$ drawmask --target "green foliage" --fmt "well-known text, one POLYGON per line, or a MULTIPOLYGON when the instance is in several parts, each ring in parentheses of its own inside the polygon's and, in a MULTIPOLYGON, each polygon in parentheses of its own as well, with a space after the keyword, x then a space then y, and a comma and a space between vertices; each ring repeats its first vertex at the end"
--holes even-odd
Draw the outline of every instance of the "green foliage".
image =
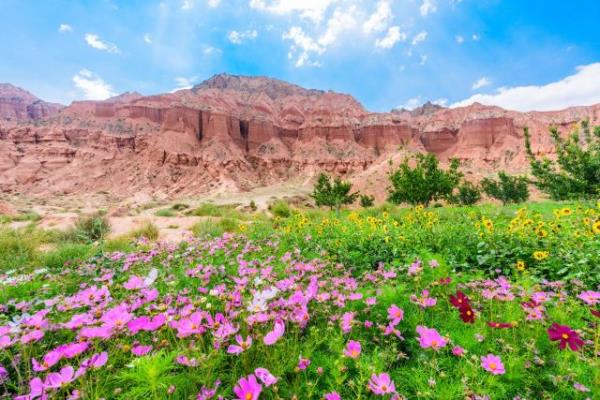
POLYGON ((511 176, 502 171, 498 172, 498 180, 488 178, 482 179, 481 186, 484 192, 490 197, 500 200, 504 204, 525 202, 529 198, 528 179, 523 176, 511 176))
POLYGON ((457 195, 453 195, 452 202, 458 204, 465 206, 475 205, 481 198, 481 192, 479 188, 468 181, 465 181, 457 187, 457 195))
POLYGON ((337 177, 332 182, 329 176, 325 173, 321 173, 318 178, 311 196, 314 199, 317 206, 325 206, 338 210, 344 205, 353 204, 359 195, 357 192, 351 194, 352 184, 346 181, 342 181, 341 178, 337 177))
POLYGON ((372 207, 374 204, 374 196, 370 195, 362 194, 360 196, 360 203, 361 207, 366 208, 372 207))
POLYGON ((251 200, 249 204, 250 209, 254 212, 255 211, 257 210, 257 205, 255 201, 253 200, 251 200))
POLYGON ((82 242, 87 242, 89 243, 101 240, 110 232, 110 224, 106 216, 102 213, 97 213, 79 217, 75 224, 74 228, 68 234, 72 240, 82 242))
POLYGON ((166 209, 162 209, 155 212, 155 216, 162 217, 172 217, 176 215, 175 211, 171 208, 164 208, 166 209))
POLYGON ((144 238, 153 241, 157 240, 159 237, 159 230, 157 226, 150 221, 146 221, 141 227, 127 235, 136 239, 144 238))
POLYGON ((292 212, 290 207, 287 202, 286 202, 282 200, 278 200, 271 204, 269 208, 271 212, 274 216, 282 218, 286 218, 290 217, 292 212))
POLYGON ((240 224, 240 220, 231 218, 221 218, 219 219, 209 219, 199 222, 192 226, 191 230, 196 237, 217 237, 221 236, 226 232, 236 232, 240 224))
POLYGON ((184 203, 175 203, 171 208, 176 211, 181 211, 185 210, 189 208, 189 205, 184 203))
POLYGON ((458 170, 459 166, 459 161, 453 158, 447 171, 439 168, 439 162, 435 154, 428 154, 418 154, 411 158, 407 158, 400 164, 399 168, 390 172, 389 176, 392 186, 389 190, 389 201, 396 204, 405 203, 416 205, 420 204, 426 206, 433 200, 449 200, 453 191, 458 184, 462 175, 458 170), (411 167, 410 162, 414 160, 416 165, 411 167))
POLYGON ((90 256, 92 248, 89 244, 75 243, 70 243, 59 243, 57 248, 44 254, 42 257, 42 265, 51 269, 60 269, 68 262, 72 262, 78 260, 84 260, 90 256))
POLYGON ((556 161, 545 158, 541 160, 537 159, 531 148, 531 140, 528 128, 524 128, 526 150, 530 160, 532 174, 536 179, 533 183, 541 190, 549 195, 553 199, 558 200, 573 199, 596 198, 600 196, 600 126, 595 127, 592 134, 590 130, 589 121, 585 120, 581 124, 581 130, 577 129, 565 139, 561 137, 557 127, 551 127, 550 132, 554 145, 557 157, 556 161))

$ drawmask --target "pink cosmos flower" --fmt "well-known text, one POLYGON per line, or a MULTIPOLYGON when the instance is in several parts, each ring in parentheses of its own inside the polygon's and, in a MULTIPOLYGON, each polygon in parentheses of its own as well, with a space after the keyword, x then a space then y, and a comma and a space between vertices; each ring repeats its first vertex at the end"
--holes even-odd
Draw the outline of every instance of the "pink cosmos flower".
POLYGON ((2 384, 8 379, 9 375, 7 371, 1 363, 0 366, 0 384, 2 384))
POLYGON ((56 389, 61 387, 69 383, 74 380, 74 371, 73 367, 69 366, 65 366, 57 373, 50 373, 46 378, 44 382, 44 386, 50 388, 56 389))
POLYGON ((265 345, 272 345, 278 341, 283 335, 285 332, 285 324, 280 320, 276 320, 274 324, 274 327, 272 331, 268 332, 265 336, 263 340, 265 345))
POLYGON ((455 346, 452 350, 453 355, 460 357, 464 355, 465 353, 465 349, 459 346, 455 346))
POLYGON ((242 378, 238 382, 238 384, 232 389, 239 400, 258 400, 260 394, 262 390, 262 386, 257 381, 255 375, 252 374, 242 378))
POLYGON ((442 348, 447 344, 447 340, 439 334, 437 330, 423 326, 417 326, 416 331, 420 335, 419 340, 420 346, 423 348, 431 348, 437 351, 442 348))
POLYGON ((136 290, 144 288, 146 285, 143 279, 135 275, 131 275, 129 279, 123 286, 125 289, 132 290, 136 290))
POLYGON ((145 345, 147 346, 141 345, 136 345, 132 347, 131 351, 134 355, 139 357, 143 356, 147 354, 153 349, 153 345, 145 345))
POLYGON ((238 344, 239 345, 233 345, 233 344, 228 347, 227 352, 230 354, 239 354, 250 348, 252 344, 252 338, 253 337, 249 336, 244 340, 242 336, 241 335, 237 335, 236 334, 235 339, 238 344))
POLYGON ((345 349, 344 354, 348 357, 355 359, 359 357, 361 353, 361 346, 360 342, 352 340, 350 340, 347 344, 345 349))
POLYGON ((378 375, 376 374, 372 374, 368 387, 371 391, 373 393, 377 395, 383 395, 393 393, 396 391, 395 386, 389 375, 386 373, 382 373, 378 375))
POLYGON ((189 359, 187 356, 183 355, 179 355, 176 357, 176 361, 178 364, 190 367, 194 367, 198 366, 198 362, 195 358, 189 359))
POLYGON ((388 309, 388 318, 393 326, 398 325, 403 319, 404 315, 404 311, 400 308, 394 304, 392 304, 388 309))
POLYGON ((493 354, 489 354, 486 356, 482 356, 481 361, 482 367, 489 372, 494 375, 501 375, 505 373, 505 369, 500 357, 493 354))
POLYGON ((342 315, 341 324, 341 326, 343 333, 348 334, 352 329, 352 325, 354 318, 355 313, 351 312, 347 312, 342 315))
POLYGON ((577 297, 583 301, 588 305, 592 306, 597 304, 600 303, 600 292, 596 291, 585 291, 581 293, 577 296, 577 297))
POLYGON ((269 387, 277 383, 278 379, 278 378, 271 374, 270 371, 264 368, 256 368, 254 372, 255 376, 267 387, 269 387))
POLYGON ((299 357, 298 368, 299 370, 303 370, 307 369, 310 364, 311 364, 311 360, 310 359, 302 358, 301 356, 299 357))
POLYGON ((327 400, 341 400, 341 396, 336 392, 333 392, 325 394, 324 399, 327 400))

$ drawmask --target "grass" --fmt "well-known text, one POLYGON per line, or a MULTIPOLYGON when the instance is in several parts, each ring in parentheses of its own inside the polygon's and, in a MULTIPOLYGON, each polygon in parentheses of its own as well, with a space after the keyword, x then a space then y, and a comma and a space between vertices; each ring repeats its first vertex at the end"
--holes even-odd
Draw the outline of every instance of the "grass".
POLYGON ((600 207, 593 203, 546 203, 501 207, 489 205, 424 209, 387 206, 337 212, 292 209, 271 219, 261 215, 236 219, 241 213, 207 207, 201 212, 221 212, 194 225, 197 240, 174 246, 132 244, 132 237, 152 237, 159 231, 149 223, 131 237, 78 241, 76 236, 41 231, 33 227, 16 230, 0 227, 0 261, 10 260, 11 268, 0 268, 0 328, 24 315, 39 315, 43 322, 29 325, 27 320, 8 334, 14 341, 0 352, 0 364, 6 368, 10 379, 3 389, 11 396, 29 392, 29 380, 36 375, 42 379, 70 364, 76 370, 92 354, 108 353, 107 364, 88 370, 81 378, 49 391, 56 398, 66 398, 76 388, 84 398, 161 399, 190 399, 220 383, 216 394, 230 399, 241 378, 256 373, 256 368, 266 368, 279 379, 273 387, 262 384, 260 399, 320 399, 335 390, 344 399, 377 398, 368 387, 373 374, 388 373, 400 395, 410 398, 439 399, 490 398, 496 399, 529 398, 575 399, 594 398, 600 388, 600 321, 590 313, 599 307, 587 305, 579 295, 586 290, 597 291, 599 280, 600 234, 593 226, 600 218, 600 207), (62 323, 88 315, 90 328, 112 323, 106 338, 88 338, 89 347, 83 354, 62 359, 45 372, 32 371, 31 359, 41 360, 55 348, 82 340, 86 333, 79 327, 68 329, 62 323), (554 322, 569 327, 586 342, 579 351, 561 350, 546 332, 554 322), (476 319, 466 324, 448 299, 459 290, 467 295, 476 319), (436 349, 422 347, 416 327, 434 328, 449 343, 436 349), (141 316, 155 317, 168 316, 162 325, 137 332, 128 323, 141 316), (495 376, 484 369, 480 358, 490 353, 500 357, 506 372, 495 376), (279 318, 285 323, 285 331, 272 345, 263 341, 279 318), (239 355, 228 352, 238 336, 254 339, 239 355), (350 339, 362 344, 357 359, 343 355, 350 339), (28 344, 21 343, 38 325, 45 336, 28 344), (392 305, 401 308, 405 313, 395 325, 389 316, 392 305), (131 350, 140 344, 151 346, 148 355, 134 356, 131 350), (507 329, 494 329, 487 322, 511 323, 507 329), (435 298, 435 305, 421 306, 422 297, 435 298), (541 306, 541 318, 531 318, 532 308, 541 306), (549 252, 542 260, 533 258, 536 251, 549 252), (466 352, 458 357, 452 351, 457 345, 466 352), (301 359, 311 360, 306 369, 299 368, 301 359), (137 280, 148 287, 126 287, 137 280), (40 251, 41 244, 52 244, 50 251, 40 251), (103 295, 93 295, 103 287, 108 291, 103 295))

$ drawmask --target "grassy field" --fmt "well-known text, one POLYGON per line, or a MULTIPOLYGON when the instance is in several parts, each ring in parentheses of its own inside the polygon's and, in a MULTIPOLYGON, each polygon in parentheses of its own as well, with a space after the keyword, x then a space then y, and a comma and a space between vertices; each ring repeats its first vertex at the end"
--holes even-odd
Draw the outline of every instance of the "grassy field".
POLYGON ((164 219, 179 211, 213 218, 194 227, 196 238, 177 244, 154 243, 152 226, 127 237, 105 241, 100 214, 67 233, 41 231, 32 225, 16 231, 0 223, 0 396, 21 398, 120 399, 367 399, 371 398, 476 399, 571 399, 600 398, 600 204, 543 202, 509 207, 490 206, 434 208, 398 208, 391 205, 337 213, 318 210, 295 210, 280 202, 271 210, 272 216, 209 206, 183 210, 164 209, 157 215, 164 219))

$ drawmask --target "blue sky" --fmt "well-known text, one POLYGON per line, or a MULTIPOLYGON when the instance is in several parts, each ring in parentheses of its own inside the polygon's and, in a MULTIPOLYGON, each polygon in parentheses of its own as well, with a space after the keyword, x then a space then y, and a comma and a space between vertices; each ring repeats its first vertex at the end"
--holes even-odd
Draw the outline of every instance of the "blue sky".
POLYGON ((271 76, 311 88, 328 89, 352 94, 370 110, 381 111, 404 105, 413 107, 427 100, 449 105, 465 104, 474 100, 516 109, 552 109, 577 104, 600 103, 600 32, 597 28, 600 0, 582 0, 570 2, 554 0, 229 0, 95 0, 1 0, 0 5, 1 47, 0 82, 9 82, 27 89, 45 100, 65 103, 84 98, 100 99, 126 91, 137 91, 143 94, 167 92, 199 82, 217 73, 271 76))

